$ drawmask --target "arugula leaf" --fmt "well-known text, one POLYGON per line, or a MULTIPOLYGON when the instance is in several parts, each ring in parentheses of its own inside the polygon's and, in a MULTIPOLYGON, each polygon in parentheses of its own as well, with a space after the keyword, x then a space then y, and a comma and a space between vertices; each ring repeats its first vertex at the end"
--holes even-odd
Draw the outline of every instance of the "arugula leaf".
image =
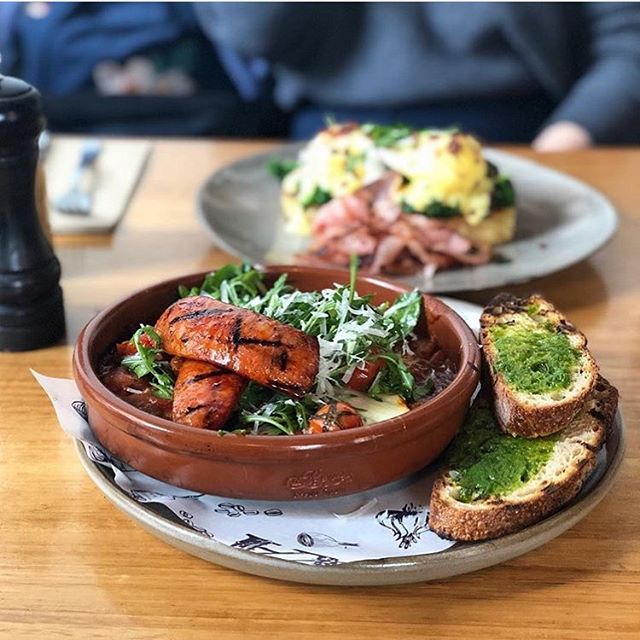
POLYGON ((251 382, 241 397, 239 402, 241 424, 251 427, 253 432, 269 435, 277 435, 281 434, 292 435, 301 431, 307 426, 310 418, 321 404, 319 400, 309 396, 300 400, 294 400, 282 394, 271 391, 251 382))
POLYGON ((298 168, 299 162, 295 160, 281 159, 277 159, 273 158, 267 164, 267 170, 275 177, 280 180, 284 179, 290 172, 298 168))
POLYGON ((355 288, 357 275, 358 265, 358 256, 355 254, 351 254, 350 259, 350 266, 349 270, 350 272, 349 295, 349 303, 352 304, 356 293, 355 288))
POLYGON ((435 388, 435 384, 432 378, 427 378, 424 382, 415 385, 413 391, 413 400, 417 401, 428 396, 432 394, 435 388))
POLYGON ((422 308, 422 296, 418 290, 413 290, 412 292, 404 293, 399 296, 395 303, 384 312, 384 316, 391 319, 400 335, 405 338, 413 331, 419 319, 422 308))
POLYGON ((161 338, 151 325, 141 325, 139 329, 134 333, 131 339, 136 349, 136 354, 123 358, 122 365, 128 368, 136 377, 141 378, 151 376, 150 384, 153 389, 154 395, 164 399, 173 399, 174 381, 166 361, 158 360, 157 356, 163 354, 160 348, 161 338), (140 341, 143 335, 147 336, 152 343, 151 348, 140 341))
POLYGON ((399 395, 406 400, 412 401, 414 397, 415 379, 400 355, 394 352, 383 354, 376 356, 386 361, 387 365, 380 370, 367 392, 369 396, 379 399, 381 395, 399 395))
POLYGON ((182 285, 177 288, 180 297, 200 295, 207 295, 221 301, 239 306, 246 306, 251 300, 266 293, 267 287, 264 281, 264 274, 245 262, 241 265, 229 264, 206 275, 201 285, 190 289, 182 285))

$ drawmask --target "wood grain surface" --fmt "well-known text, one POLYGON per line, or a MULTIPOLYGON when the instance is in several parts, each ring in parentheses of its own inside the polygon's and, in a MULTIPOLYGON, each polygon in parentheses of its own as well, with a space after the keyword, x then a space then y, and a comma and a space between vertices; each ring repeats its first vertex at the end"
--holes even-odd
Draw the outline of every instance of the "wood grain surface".
MULTIPOLYGON (((511 288, 516 293, 540 292, 552 299, 585 333, 605 375, 620 389, 627 430, 627 454, 619 480, 604 501, 574 529, 540 549, 501 566, 437 583, 378 588, 331 588, 282 583, 226 570, 179 552, 152 537, 115 509, 84 475, 70 441, 58 427, 52 407, 29 373, 30 367, 50 376, 70 376, 71 347, 80 328, 100 309, 133 290, 163 279, 224 264, 230 257, 215 247, 194 218, 194 196, 199 185, 212 171, 235 159, 268 148, 268 143, 157 141, 148 169, 123 221, 112 236, 56 240, 55 247, 62 264, 68 328, 67 344, 28 353, 0 355, 0 638, 345 638, 354 639, 422 637, 445 639, 635 639, 640 637, 640 375, 640 149, 607 149, 539 156, 525 150, 514 150, 589 182, 609 196, 620 211, 621 227, 614 240, 592 258, 552 276, 511 288)), ((495 290, 457 295, 483 304, 495 290)))

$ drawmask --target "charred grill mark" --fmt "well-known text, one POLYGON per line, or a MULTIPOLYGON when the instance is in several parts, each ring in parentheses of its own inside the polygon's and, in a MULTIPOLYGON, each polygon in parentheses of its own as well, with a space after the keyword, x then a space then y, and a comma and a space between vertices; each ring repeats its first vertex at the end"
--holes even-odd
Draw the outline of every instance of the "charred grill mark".
POLYGON ((586 442, 583 440, 579 440, 578 443, 584 447, 589 451, 592 453, 597 455, 598 451, 599 451, 599 447, 591 445, 591 444, 586 442))
POLYGON ((231 337, 231 342, 237 347, 242 339, 241 331, 242 329, 242 316, 238 315, 235 320, 231 337))
POLYGON ((561 319, 556 327, 556 332, 561 333, 568 335, 578 332, 577 331, 576 327, 565 319, 561 319))
POLYGON ((227 374, 227 372, 222 370, 217 370, 209 372, 198 374, 194 376, 188 380, 188 384, 196 383, 206 379, 227 374))
MULTIPOLYGON (((313 386, 318 367, 318 348, 317 339, 289 326, 283 325, 272 319, 213 299, 203 297, 198 299, 178 301, 159 318, 156 325, 166 351, 175 355, 179 354, 184 358, 209 364, 226 372, 232 371, 239 376, 252 379, 264 386, 279 390, 288 395, 300 397, 313 386)), ((197 375, 210 372, 208 368, 196 367, 182 373, 181 384, 194 391, 193 382, 202 379, 207 387, 213 386, 219 379, 222 388, 228 380, 224 376, 192 379, 197 375)), ((199 403, 186 401, 181 407, 199 403)))
POLYGON ((189 320, 227 314, 228 310, 224 309, 211 308, 207 309, 199 309, 194 311, 190 311, 184 314, 175 317, 169 320, 168 324, 171 325, 184 320, 189 320))
POLYGON ((187 408, 184 413, 185 415, 189 415, 193 413, 198 410, 207 408, 209 406, 206 404, 200 404, 198 405, 192 406, 187 408))

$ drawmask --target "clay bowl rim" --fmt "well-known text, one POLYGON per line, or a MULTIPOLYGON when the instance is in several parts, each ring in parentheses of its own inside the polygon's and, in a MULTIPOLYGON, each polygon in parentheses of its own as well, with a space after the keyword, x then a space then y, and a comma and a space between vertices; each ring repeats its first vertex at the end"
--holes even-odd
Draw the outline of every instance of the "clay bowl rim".
MULTIPOLYGON (((137 297, 151 294, 160 289, 175 287, 189 280, 204 276, 215 269, 187 274, 162 281, 138 290, 120 299, 100 312, 83 327, 75 344, 72 363, 74 376, 93 392, 93 399, 138 426, 160 434, 180 434, 193 437, 198 443, 213 443, 230 451, 236 449, 244 451, 251 449, 304 450, 336 448, 370 441, 408 430, 408 421, 414 422, 450 403, 455 403, 458 393, 471 385, 470 396, 478 385, 481 360, 479 345, 471 329, 453 309, 434 296, 421 292, 423 299, 435 304, 435 310, 449 317, 459 338, 461 364, 453 381, 436 396, 405 413, 373 424, 347 430, 310 435, 253 435, 221 434, 217 431, 200 429, 155 416, 133 406, 119 398, 103 385, 92 365, 89 346, 104 323, 118 308, 137 297)), ((283 272, 330 278, 337 283, 349 283, 349 271, 342 269, 285 265, 256 266, 266 274, 278 276, 283 272)), ((386 278, 364 274, 358 276, 356 282, 366 282, 374 286, 401 293, 412 291, 412 288, 386 278)), ((183 449, 186 453, 190 450, 176 445, 175 450, 183 449)))

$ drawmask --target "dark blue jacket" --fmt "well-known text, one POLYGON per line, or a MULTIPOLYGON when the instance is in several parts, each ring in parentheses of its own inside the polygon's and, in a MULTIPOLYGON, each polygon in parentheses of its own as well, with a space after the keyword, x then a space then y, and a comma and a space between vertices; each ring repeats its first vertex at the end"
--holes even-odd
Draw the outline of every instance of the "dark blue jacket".
POLYGON ((191 3, 149 2, 115 2, 97 3, 63 2, 49 3, 41 16, 35 15, 16 4, 13 11, 7 11, 6 21, 11 16, 12 25, 4 24, 0 26, 0 45, 10 53, 0 68, 5 73, 17 73, 23 78, 50 96, 64 95, 90 87, 93 70, 97 63, 104 60, 122 61, 150 47, 174 42, 188 30, 196 30, 198 26, 191 3))

